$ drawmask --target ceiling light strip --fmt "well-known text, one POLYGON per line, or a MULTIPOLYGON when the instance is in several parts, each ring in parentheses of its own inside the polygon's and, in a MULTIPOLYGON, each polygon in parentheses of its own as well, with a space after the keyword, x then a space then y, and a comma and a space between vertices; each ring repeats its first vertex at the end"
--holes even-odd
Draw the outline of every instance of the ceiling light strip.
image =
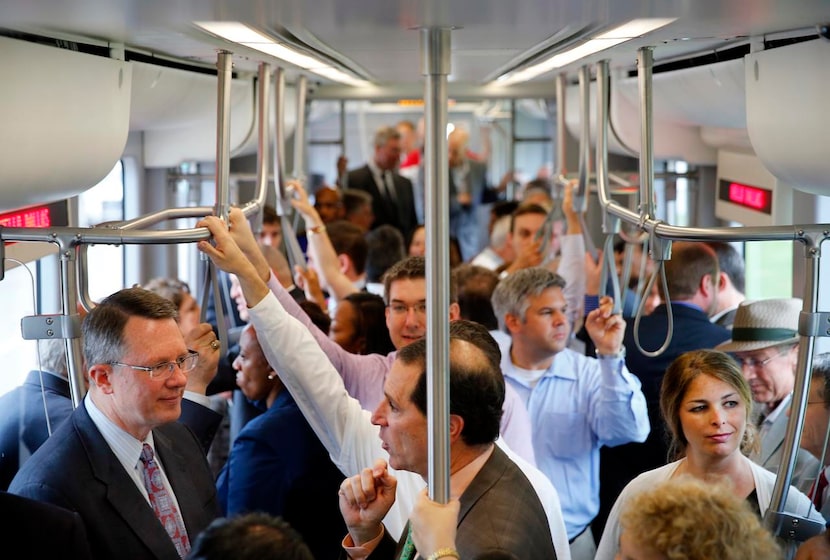
POLYGON ((314 57, 302 53, 284 43, 278 42, 273 38, 242 23, 222 21, 224 22, 194 22, 196 26, 216 36, 226 40, 258 51, 334 81, 354 86, 368 86, 368 81, 358 79, 314 57))
POLYGON ((557 53, 534 65, 502 75, 495 81, 500 85, 509 85, 530 80, 538 76, 569 64, 622 43, 641 36, 672 23, 676 18, 665 18, 661 19, 643 19, 633 20, 610 30, 597 35, 589 40, 563 52, 557 53))

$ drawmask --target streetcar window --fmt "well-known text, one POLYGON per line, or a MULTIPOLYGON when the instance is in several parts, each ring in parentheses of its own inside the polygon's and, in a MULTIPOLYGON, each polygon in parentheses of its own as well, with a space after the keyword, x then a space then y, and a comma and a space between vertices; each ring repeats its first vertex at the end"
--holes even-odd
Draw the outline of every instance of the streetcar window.
POLYGON ((21 384, 30 370, 37 369, 36 341, 23 339, 21 333, 20 318, 35 314, 32 275, 37 286, 38 276, 36 262, 27 263, 28 270, 21 266, 6 270, 4 279, 0 284, 0 306, 6 319, 0 322, 0 360, 4 364, 3 373, 0 377, 0 394, 4 394, 21 384))
MULTIPOLYGON (((122 163, 119 161, 107 176, 98 184, 79 195, 78 226, 87 227, 110 221, 120 221, 124 219, 124 183, 122 163)), ((88 277, 89 295, 95 302, 124 287, 124 246, 104 245, 91 245, 88 250, 88 277)))

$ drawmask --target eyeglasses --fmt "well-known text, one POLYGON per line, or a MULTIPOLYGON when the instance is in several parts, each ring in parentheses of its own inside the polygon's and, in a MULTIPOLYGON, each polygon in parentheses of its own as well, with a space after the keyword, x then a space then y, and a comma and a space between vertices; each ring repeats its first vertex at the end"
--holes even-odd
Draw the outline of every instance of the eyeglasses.
POLYGON ((401 316, 407 315, 410 309, 414 310, 416 314, 421 315, 425 315, 427 307, 425 302, 421 302, 413 305, 408 305, 401 303, 394 303, 387 306, 390 310, 392 314, 396 315, 401 316))
POLYGON ((787 353, 791 349, 786 348, 773 355, 761 360, 757 360, 750 357, 743 358, 738 356, 734 356, 735 359, 741 366, 753 369, 761 368, 773 360, 787 353))
POLYGON ((188 354, 173 361, 163 362, 153 366, 141 366, 128 364, 114 361, 108 362, 110 364, 147 372, 151 379, 160 379, 165 380, 172 376, 177 367, 183 373, 187 373, 193 370, 196 366, 199 356, 197 352, 190 350, 188 354))

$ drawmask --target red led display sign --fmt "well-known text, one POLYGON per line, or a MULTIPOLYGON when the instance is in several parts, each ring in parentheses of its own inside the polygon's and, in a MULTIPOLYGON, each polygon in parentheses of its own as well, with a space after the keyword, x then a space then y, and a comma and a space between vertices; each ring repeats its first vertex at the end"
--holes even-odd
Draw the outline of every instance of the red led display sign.
POLYGON ((772 191, 768 189, 739 183, 732 181, 721 179, 719 183, 719 199, 755 211, 767 214, 771 214, 772 206, 772 191))
POLYGON ((66 226, 68 223, 68 210, 66 201, 60 201, 54 203, 17 210, 0 214, 0 226, 12 228, 46 228, 58 226, 66 226))

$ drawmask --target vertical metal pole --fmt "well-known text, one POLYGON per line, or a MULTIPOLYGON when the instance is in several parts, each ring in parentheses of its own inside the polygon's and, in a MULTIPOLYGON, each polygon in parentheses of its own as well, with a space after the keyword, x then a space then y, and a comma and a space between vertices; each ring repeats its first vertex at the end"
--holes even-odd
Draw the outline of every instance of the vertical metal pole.
POLYGON ((215 207, 217 216, 221 217, 227 221, 229 210, 229 186, 230 134, 230 97, 232 78, 232 52, 221 50, 218 55, 217 67, 218 73, 218 100, 216 167, 216 198, 215 207))
POLYGON ((608 109, 608 103, 610 94, 608 85, 609 73, 609 60, 603 60, 597 63, 597 128, 596 151, 596 176, 598 197, 603 209, 603 230, 607 234, 606 225, 607 214, 606 208, 610 203, 610 196, 608 192, 608 157, 607 140, 609 120, 608 109))
POLYGON ((275 205, 277 213, 282 216, 285 212, 289 212, 291 208, 287 209, 283 208, 284 185, 283 181, 284 165, 284 112, 285 72, 283 68, 277 67, 274 73, 274 91, 275 125, 273 161, 273 175, 275 184, 276 196, 276 201, 275 205))
POLYGON ((421 32, 421 72, 426 77, 425 90, 425 203, 426 244, 427 248, 426 274, 428 299, 427 316, 427 368, 429 471, 428 482, 431 499, 445 504, 449 499, 449 471, 450 457, 449 434, 449 295, 450 274, 448 241, 449 237, 449 170, 446 133, 447 115, 447 76, 450 71, 450 29, 424 28, 421 32))
MULTIPOLYGON (((68 316, 76 316, 78 300, 77 296, 78 278, 79 272, 76 266, 76 248, 68 246, 62 243, 59 247, 61 283, 62 291, 61 295, 63 315, 68 316)), ((77 338, 65 338, 65 347, 67 355, 68 377, 73 408, 77 408, 86 393, 85 377, 82 365, 81 339, 77 338)))
MULTIPOLYGON (((798 443, 801 439, 803 424, 809 393, 808 389, 811 377, 812 356, 815 350, 815 335, 806 336, 802 328, 802 320, 811 317, 815 317, 818 312, 818 300, 820 260, 820 240, 817 244, 812 238, 805 249, 806 257, 804 297, 799 327, 801 336, 796 371, 796 380, 791 403, 790 414, 783 443, 782 458, 767 514, 764 521, 774 534, 786 537, 788 527, 781 527, 780 517, 775 514, 786 511, 785 507, 792 476, 795 466, 798 443), (783 535, 780 529, 784 529, 783 535)), ((804 515, 804 512, 795 512, 799 515, 804 515)))
MULTIPOLYGON (((510 104, 510 128, 511 132, 510 139, 510 149, 509 154, 508 169, 512 172, 515 178, 516 143, 517 134, 516 127, 516 113, 515 100, 511 99, 510 104)), ((516 195, 515 188, 515 184, 512 179, 508 184, 506 195, 507 200, 514 200, 516 195)))
POLYGON ((563 179, 567 172, 566 153, 566 139, 567 135, 566 126, 566 95, 567 76, 564 72, 557 75, 556 84, 556 108, 557 112, 556 119, 556 142, 554 158, 555 163, 554 176, 555 180, 563 179))
POLYGON ((655 219, 655 204, 653 190, 654 175, 653 166, 653 112, 652 93, 653 47, 642 47, 638 52, 638 81, 640 101, 641 131, 640 137, 641 141, 641 146, 639 163, 640 183, 640 215, 655 219))
POLYGON ((258 131, 257 160, 257 187, 254 199, 258 210, 255 214, 255 222, 252 226, 255 232, 260 231, 262 224, 262 211, 267 199, 267 189, 269 178, 269 167, 268 163, 270 143, 270 120, 269 115, 270 105, 271 69, 269 64, 261 62, 258 68, 258 111, 257 115, 258 131))
MULTIPOLYGON (((340 141, 341 155, 345 157, 346 151, 346 101, 341 99, 339 106, 340 141)), ((337 184, 344 188, 346 187, 345 182, 345 176, 337 176, 337 184)))
POLYGON ((587 64, 579 68, 580 105, 581 125, 578 184, 577 191, 574 195, 574 207, 583 213, 587 210, 588 192, 588 186, 590 171, 590 68, 587 64))
POLYGON ((296 87, 296 95, 297 109, 295 130, 294 137, 294 161, 292 173, 294 178, 301 181, 305 181, 305 156, 306 108, 307 86, 307 77, 304 75, 300 75, 296 87))

